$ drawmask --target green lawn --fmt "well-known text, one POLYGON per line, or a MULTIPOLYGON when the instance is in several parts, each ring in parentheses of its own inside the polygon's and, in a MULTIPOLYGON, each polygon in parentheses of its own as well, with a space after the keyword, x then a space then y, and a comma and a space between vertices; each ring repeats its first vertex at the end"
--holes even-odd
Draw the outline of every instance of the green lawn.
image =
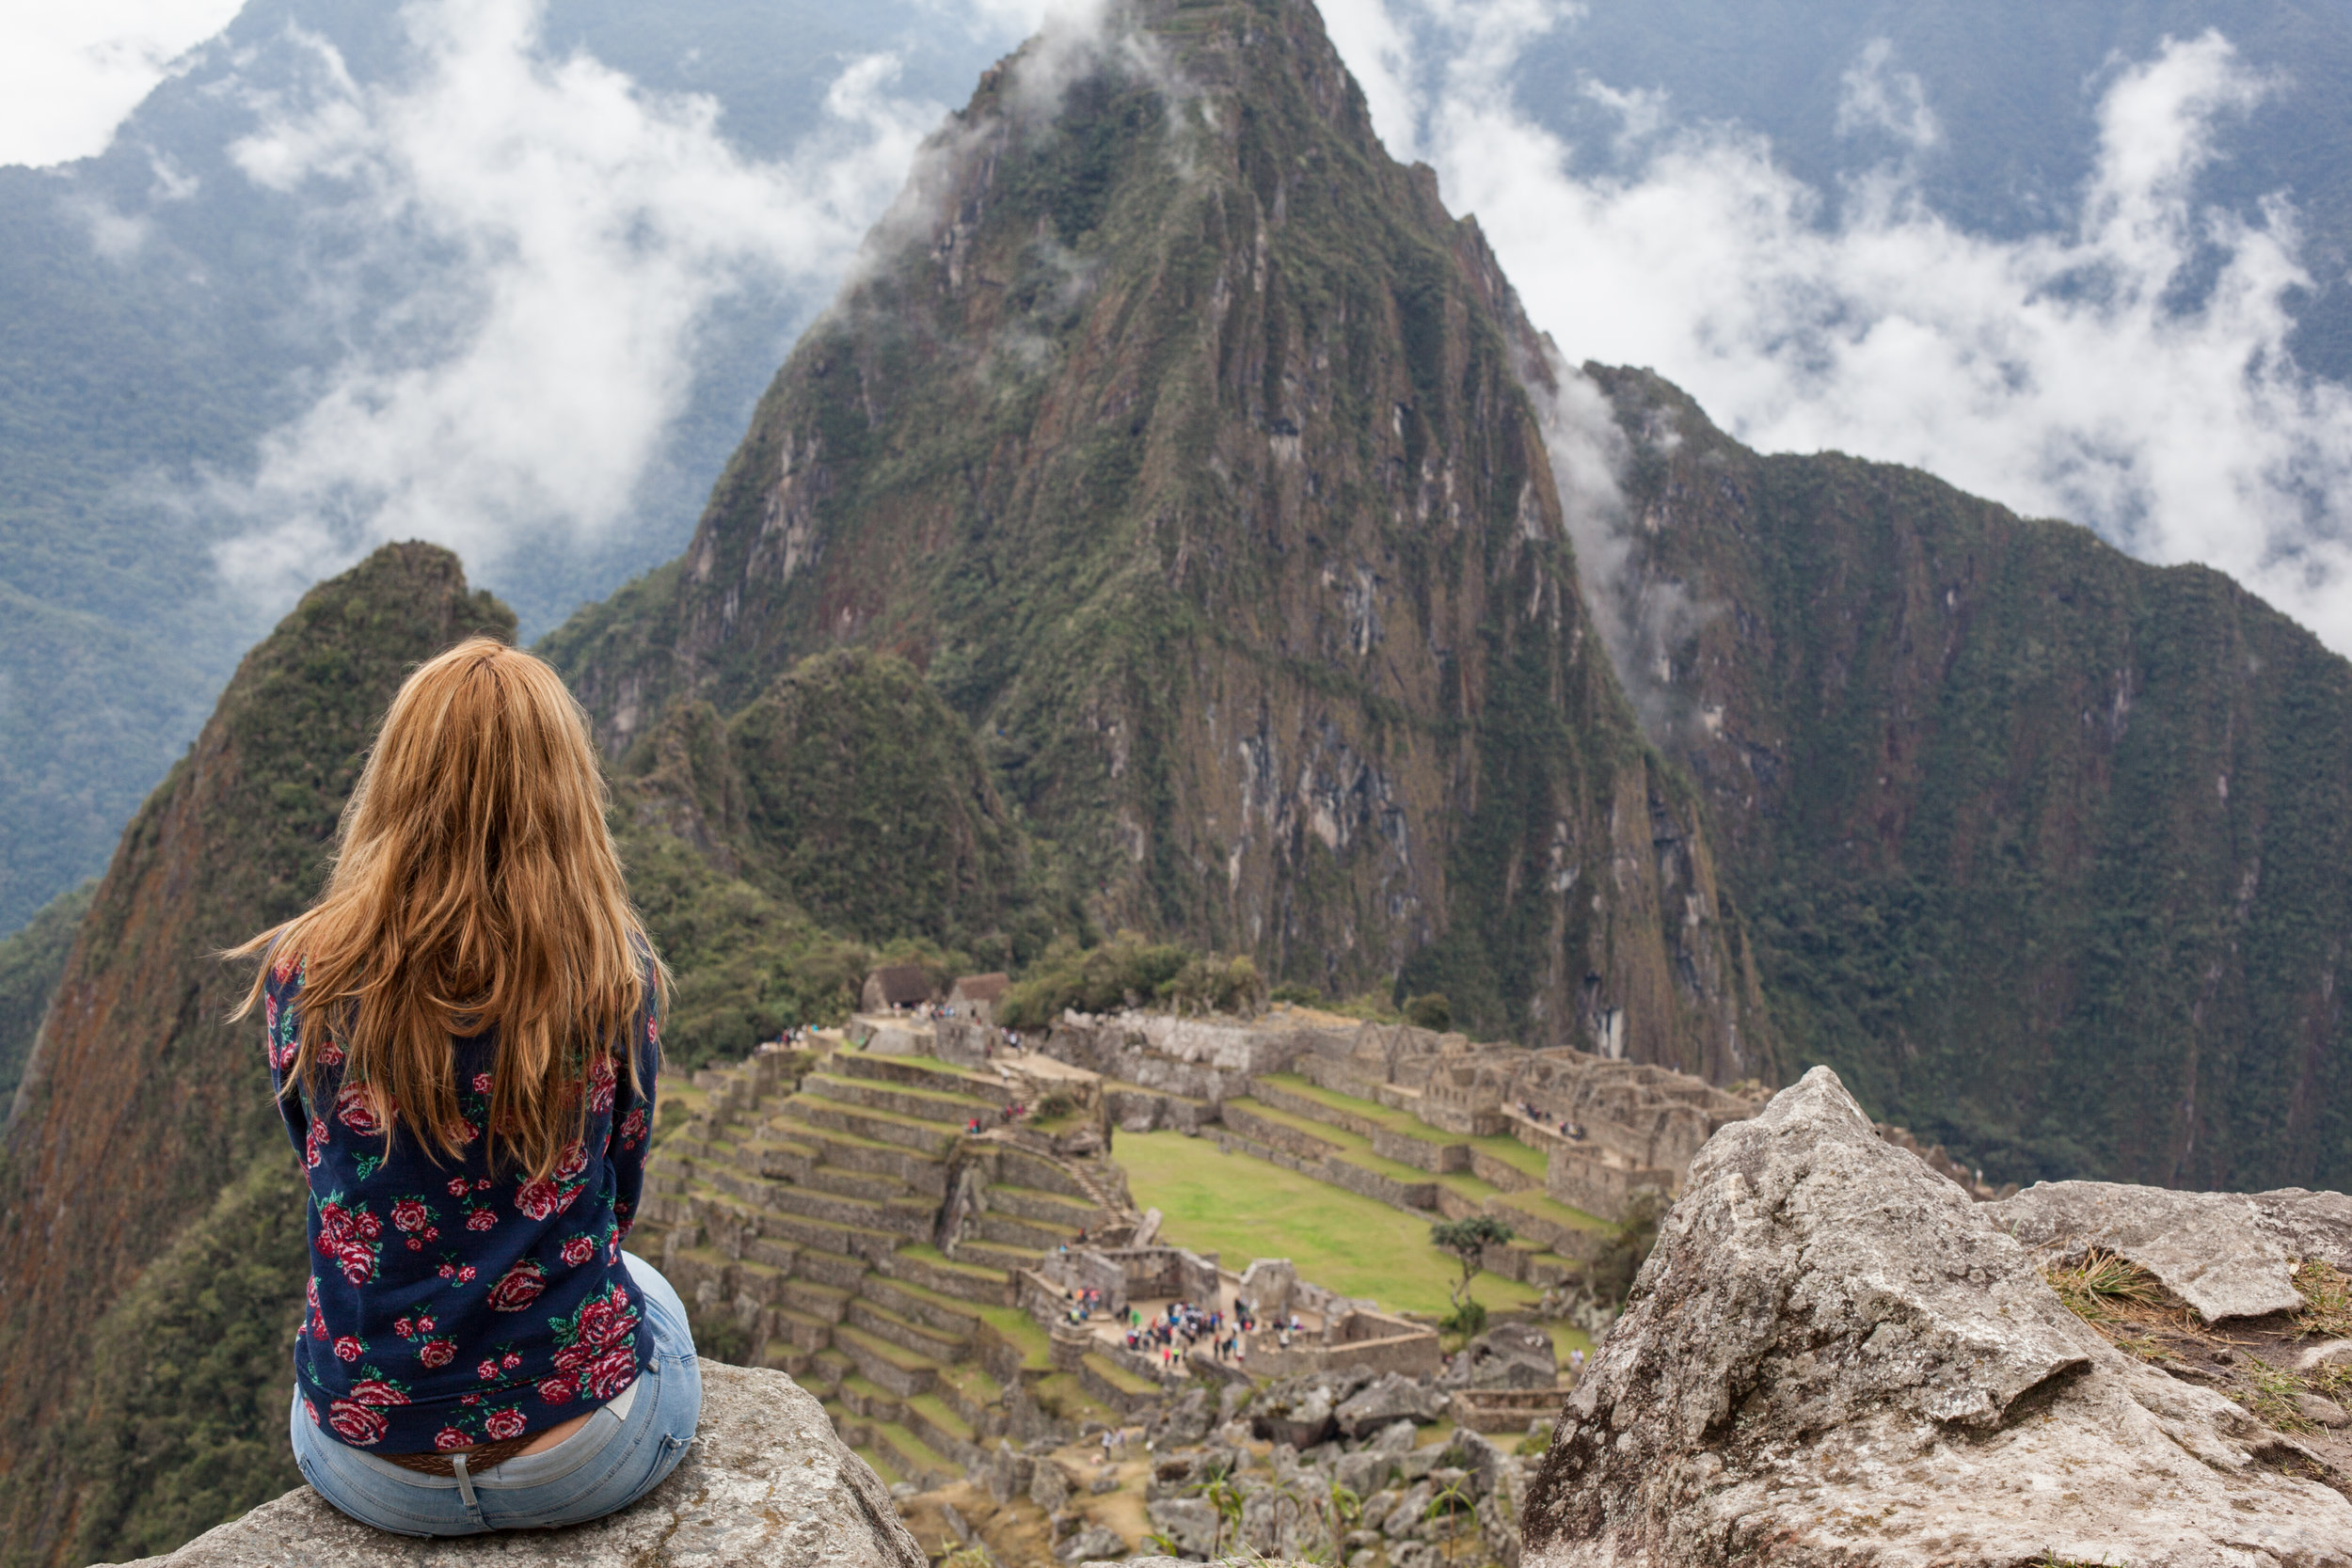
MULTIPOLYGON (((1164 1132, 1118 1134, 1114 1156, 1127 1172, 1136 1204, 1162 1210, 1165 1237, 1177 1245, 1219 1253, 1224 1266, 1239 1273, 1258 1257, 1288 1257, 1306 1279, 1351 1296, 1369 1298, 1389 1310, 1444 1313, 1457 1265, 1427 1239, 1436 1217, 1409 1213, 1247 1155, 1223 1153, 1211 1139, 1164 1132)), ((1532 1305, 1540 1292, 1514 1281, 1484 1274, 1473 1286, 1472 1295, 1491 1308, 1532 1305)))

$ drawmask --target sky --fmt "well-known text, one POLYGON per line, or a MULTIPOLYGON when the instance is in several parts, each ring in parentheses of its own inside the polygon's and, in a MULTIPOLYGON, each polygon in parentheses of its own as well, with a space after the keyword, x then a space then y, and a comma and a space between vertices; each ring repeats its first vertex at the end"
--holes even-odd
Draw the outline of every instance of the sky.
MULTIPOLYGON (((1324 0, 1323 11, 1392 152, 1432 163, 1451 208, 1478 215, 1534 320, 1567 359, 1650 365, 1687 388, 1726 430, 1766 451, 1836 450, 1919 466, 2027 514, 2079 520, 2147 561, 2216 565, 2352 653, 2352 392, 2302 373, 2288 350, 2293 293, 2309 277, 2293 206, 2280 197, 2251 216, 2201 209, 2194 185, 2232 128, 2276 88, 2216 33, 2175 38, 2083 85, 2100 136, 2094 169, 2070 212, 2044 232, 2000 240, 1960 228, 1932 208, 1915 176, 1941 138, 1935 104, 1885 40, 1859 40, 1846 72, 1837 122, 1884 156, 1836 194, 1806 187, 1756 134, 1602 81, 1550 84, 1607 107, 1617 120, 1614 160, 1578 159, 1520 101, 1511 68, 1532 40, 1577 24, 1574 0, 1324 0), (2200 252, 2219 261, 2213 286, 2184 307, 2180 288, 2200 252)), ((313 197, 396 241, 421 232, 472 263, 405 302, 417 320, 456 325, 433 356, 389 358, 358 344, 313 404, 205 499, 251 519, 221 562, 234 578, 424 531, 478 557, 613 527, 687 402, 698 335, 723 303, 754 286, 830 293, 946 106, 908 97, 886 53, 843 62, 822 125, 773 161, 739 154, 707 100, 653 95, 593 59, 547 60, 531 0, 411 0, 403 11, 430 68, 395 88, 353 84, 322 45, 313 84, 263 111, 234 162, 256 185, 313 197)), ((0 0, 0 57, 40 90, 5 93, 8 157, 62 146, 87 152, 168 57, 232 8, 208 0, 47 7, 0 0)), ((1044 0, 936 0, 944 20, 1010 40, 1039 23, 1044 0)))

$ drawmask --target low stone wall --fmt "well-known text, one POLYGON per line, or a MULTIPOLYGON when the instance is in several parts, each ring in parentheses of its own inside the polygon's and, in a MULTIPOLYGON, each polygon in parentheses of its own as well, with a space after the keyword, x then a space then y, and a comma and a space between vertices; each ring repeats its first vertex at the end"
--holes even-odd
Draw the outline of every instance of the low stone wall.
POLYGON ((1277 1336, 1264 1330, 1248 1337, 1245 1364, 1252 1378, 1274 1379, 1319 1371, 1363 1368, 1377 1373, 1395 1372, 1412 1378, 1433 1377, 1442 1369, 1443 1359, 1437 1332, 1428 1328, 1351 1343, 1326 1345, 1305 1336, 1295 1337, 1289 1349, 1280 1349, 1277 1336))
POLYGON ((1628 1167, 1604 1164, 1598 1155, 1570 1145, 1554 1145, 1549 1155, 1545 1191, 1554 1199, 1613 1223, 1623 1219, 1632 1192, 1648 1187, 1670 1195, 1677 1184, 1675 1171, 1661 1167, 1628 1167))
POLYGON ((1313 1173, 1333 1184, 1396 1208, 1419 1211, 1436 1211, 1440 1187, 1435 1182, 1403 1182, 1379 1172, 1335 1158, 1327 1158, 1313 1173))
POLYGON ((1341 1150, 1341 1145, 1258 1113, 1248 1105, 1229 1103, 1223 1108, 1222 1124, 1264 1146, 1279 1149, 1300 1159, 1318 1162, 1341 1150))
POLYGON ((1448 1414, 1456 1426, 1485 1433, 1525 1433, 1532 1421, 1552 1421, 1559 1416, 1565 1396, 1561 1390, 1467 1389, 1454 1393, 1448 1414))
POLYGON ((1460 1171, 1470 1169, 1472 1149, 1466 1144, 1442 1143, 1376 1127, 1370 1136, 1374 1152, 1382 1157, 1435 1173, 1460 1171))
POLYGON ((1104 1091, 1110 1122, 1121 1132, 1137 1132, 1164 1130, 1194 1132, 1219 1119, 1218 1105, 1207 1100, 1116 1082, 1105 1082, 1104 1091))
POLYGON ((1470 1151, 1470 1169, 1473 1175, 1506 1193, 1540 1189, 1544 1182, 1517 1166, 1482 1149, 1473 1148, 1470 1151))

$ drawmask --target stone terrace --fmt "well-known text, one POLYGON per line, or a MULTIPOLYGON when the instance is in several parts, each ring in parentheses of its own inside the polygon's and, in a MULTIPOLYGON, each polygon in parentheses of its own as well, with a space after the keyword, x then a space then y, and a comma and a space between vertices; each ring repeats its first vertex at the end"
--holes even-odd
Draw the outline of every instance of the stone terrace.
POLYGON ((1017 1077, 918 1057, 872 1055, 847 1050, 818 1058, 780 1052, 695 1076, 707 1097, 705 1114, 663 1139, 648 1165, 646 1199, 633 1245, 654 1256, 701 1318, 730 1310, 761 1364, 785 1369, 820 1398, 839 1432, 888 1480, 935 1486, 958 1478, 1041 1396, 1055 1376, 1047 1331, 1018 1307, 1015 1275, 1084 1229, 1096 1234, 1125 1212, 1123 1180, 1105 1158, 1055 1153, 1051 1140, 1019 1128, 966 1133, 975 1117, 991 1124, 1025 1091, 1017 1077))

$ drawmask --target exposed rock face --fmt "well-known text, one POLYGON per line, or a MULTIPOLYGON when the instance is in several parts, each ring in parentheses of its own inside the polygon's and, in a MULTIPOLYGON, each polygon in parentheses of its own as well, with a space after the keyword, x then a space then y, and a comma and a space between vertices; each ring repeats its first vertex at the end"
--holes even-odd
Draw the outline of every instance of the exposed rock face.
POLYGON ((2352 1565, 2352 1501, 2292 1469, 2317 1468, 2298 1446, 2219 1396, 2128 1359, 2068 1312, 2041 1278, 2031 1256, 1950 1182, 1879 1139, 1833 1072, 1818 1067, 1754 1120, 1727 1127, 1704 1149, 1618 1323, 1565 1410, 1524 1516, 1527 1559, 1546 1568, 1720 1565, 1763 1554, 1793 1568, 1889 1564, 1969 1568, 2060 1559, 2164 1568, 2214 1564, 2352 1565))
POLYGON ((2352 1196, 2294 1190, 2254 1195, 2184 1192, 2113 1183, 2068 1181, 2039 1184, 1984 1210, 1994 1222, 2026 1245, 2075 1253, 2101 1247, 2143 1267, 2210 1323, 2300 1309, 2302 1301, 2293 1283, 2290 1261, 2317 1258, 2352 1270, 2352 1196))
POLYGON ((1340 1431, 1352 1439, 1387 1430, 1399 1421, 1425 1422, 1437 1419, 1446 1407, 1446 1396, 1427 1384, 1391 1370, 1349 1398, 1336 1409, 1335 1418, 1340 1431))
POLYGON ((1587 615, 1558 490, 1511 344, 1527 334, 1519 306, 1477 228, 1443 211, 1434 175, 1391 161, 1314 8, 1301 0, 1115 0, 1086 38, 1056 33, 1007 61, 924 151, 904 199, 875 233, 855 281, 783 367, 682 558, 548 640, 617 756, 686 700, 732 717, 803 657, 846 643, 899 650, 981 735, 1025 821, 1055 841, 1105 927, 1163 930, 1343 993, 1406 973, 1411 990, 1445 991, 1459 1016, 1549 1044, 1598 1044, 1721 1079, 1771 1075, 1772 1044, 1736 913, 1723 904, 1689 788, 1645 747, 1587 615))
MULTIPOLYGON (((2339 1000, 2352 981, 2352 664, 2217 571, 2137 562, 2077 526, 2020 517, 1923 473, 1831 453, 1760 455, 1724 436, 1689 397, 1646 371, 1587 369, 1613 403, 1626 494, 1605 594, 1617 610, 1619 665, 1650 727, 1708 795, 1722 882, 1749 914, 1772 1006, 1802 1017, 1809 1048, 1845 1070, 1874 1108, 2001 1181, 2079 1175, 2185 1188, 2352 1187, 2352 1139, 2335 1108, 2352 1097, 2352 1019, 2339 1000)), ((1579 541, 1587 566, 1610 553, 1579 541)))
POLYGON ((656 1490, 621 1513, 571 1529, 434 1541, 391 1536, 354 1523, 306 1486, 199 1538, 167 1557, 144 1559, 135 1568, 369 1568, 389 1563, 428 1565, 479 1562, 494 1553, 501 1563, 566 1568, 924 1568, 927 1560, 872 1469, 838 1440, 820 1405, 783 1372, 703 1363, 705 1403, 695 1441, 677 1469, 656 1490))

